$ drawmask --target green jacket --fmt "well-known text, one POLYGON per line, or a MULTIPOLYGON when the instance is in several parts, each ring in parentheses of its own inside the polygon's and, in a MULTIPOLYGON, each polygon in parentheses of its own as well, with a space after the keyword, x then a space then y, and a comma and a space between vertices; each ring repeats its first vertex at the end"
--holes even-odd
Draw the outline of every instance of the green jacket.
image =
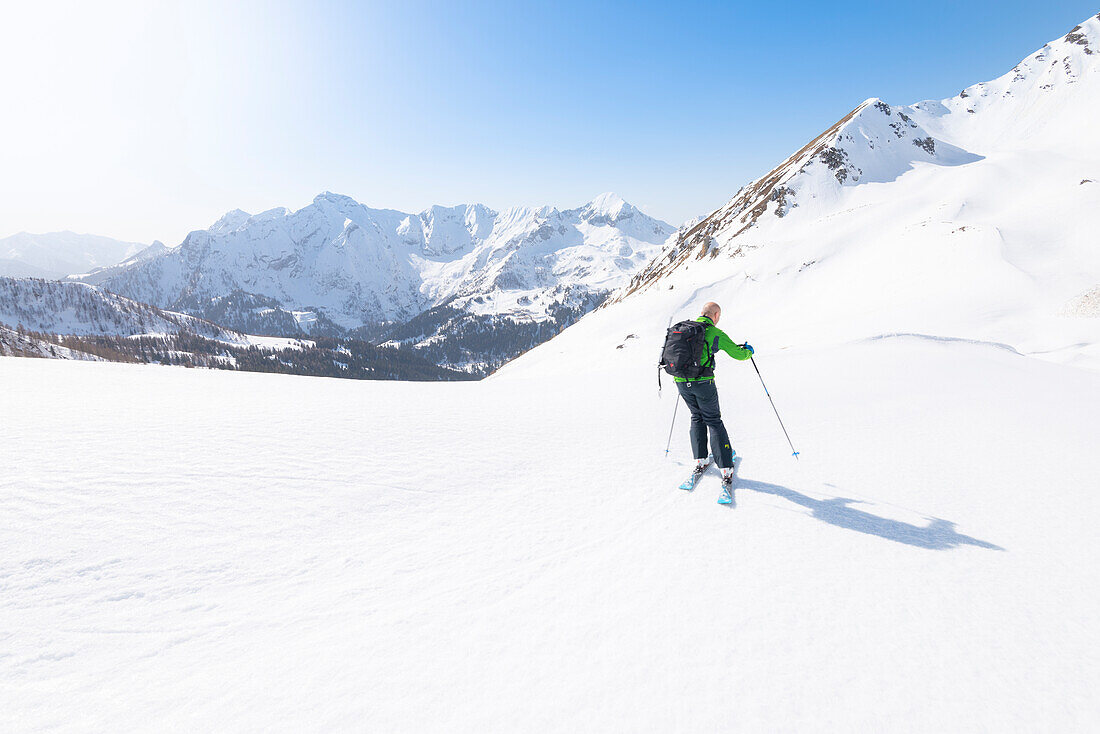
MULTIPOLYGON (((721 330, 715 326, 710 318, 701 315, 696 321, 706 324, 706 342, 701 363, 703 367, 713 368, 716 362, 715 358, 718 351, 723 351, 733 358, 741 361, 748 360, 753 353, 737 344, 721 330)), ((714 380, 714 375, 708 375, 690 380, 688 378, 674 377, 675 382, 714 380)))

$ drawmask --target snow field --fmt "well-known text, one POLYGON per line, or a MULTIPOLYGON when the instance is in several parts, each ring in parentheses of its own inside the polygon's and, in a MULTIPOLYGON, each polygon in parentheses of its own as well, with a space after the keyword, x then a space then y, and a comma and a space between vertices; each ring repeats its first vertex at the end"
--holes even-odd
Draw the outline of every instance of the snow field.
POLYGON ((671 459, 663 456, 675 389, 657 400, 652 369, 659 336, 645 332, 618 351, 607 337, 635 307, 598 312, 481 384, 374 383, 124 365, 1 359, 0 443, 6 454, 0 501, 8 530, 0 544, 0 729, 27 730, 578 730, 1090 730, 1098 719, 1095 552, 1097 375, 980 344, 900 336, 802 352, 761 350, 757 360, 804 460, 794 463, 750 364, 724 361, 718 370, 724 415, 742 462, 734 509, 718 506, 719 479, 713 470, 692 494, 675 489, 689 468, 686 413, 680 409, 671 459), (594 375, 577 375, 569 366, 577 349, 594 351, 594 375))

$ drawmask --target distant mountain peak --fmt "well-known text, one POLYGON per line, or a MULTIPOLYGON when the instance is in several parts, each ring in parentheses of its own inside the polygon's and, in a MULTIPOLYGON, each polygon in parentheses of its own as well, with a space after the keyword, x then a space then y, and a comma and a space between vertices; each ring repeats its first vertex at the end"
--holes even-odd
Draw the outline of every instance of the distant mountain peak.
POLYGON ((284 207, 276 207, 254 215, 250 219, 257 222, 283 218, 290 213, 288 209, 284 207))
POLYGON ((646 216, 614 194, 605 194, 578 209, 562 211, 553 206, 512 208, 500 214, 481 204, 433 205, 416 214, 367 207, 347 196, 326 191, 317 195, 312 203, 293 212, 279 207, 253 216, 239 209, 226 214, 212 228, 191 233, 181 246, 107 275, 103 282, 107 288, 165 308, 201 309, 211 299, 236 291, 272 299, 287 308, 323 313, 341 328, 349 329, 407 320, 456 296, 523 291, 499 301, 502 312, 546 319, 562 287, 575 288, 576 303, 584 303, 620 284, 660 248, 675 228, 646 216))
POLYGON ((349 208, 357 208, 362 206, 359 202, 349 196, 328 191, 323 191, 314 198, 313 203, 320 206, 330 205, 342 210, 349 208))
POLYGON ((590 216, 605 217, 610 221, 614 221, 626 215, 639 211, 617 194, 612 192, 605 192, 596 197, 583 208, 589 212, 590 216))
POLYGON ((599 195, 589 202, 576 209, 568 210, 566 214, 577 216, 582 220, 594 225, 616 224, 623 220, 627 220, 641 213, 637 208, 627 202, 618 194, 611 192, 606 192, 599 195))
POLYGON ((211 231, 221 233, 233 231, 237 229, 251 218, 250 214, 240 209, 234 209, 227 212, 214 223, 209 229, 211 231))
POLYGON ((599 212, 611 216, 617 216, 625 207, 633 208, 620 196, 613 192, 604 192, 593 199, 587 206, 594 212, 599 212))

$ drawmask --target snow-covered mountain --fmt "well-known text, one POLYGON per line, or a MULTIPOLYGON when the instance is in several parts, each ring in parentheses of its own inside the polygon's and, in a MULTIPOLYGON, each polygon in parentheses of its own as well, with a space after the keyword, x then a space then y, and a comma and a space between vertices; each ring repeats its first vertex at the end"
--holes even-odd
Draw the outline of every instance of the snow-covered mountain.
POLYGON ((0 293, 0 321, 37 331, 70 334, 178 333, 172 321, 183 314, 243 334, 283 337, 352 337, 408 353, 408 375, 424 376, 417 359, 482 375, 552 336, 591 310, 658 251, 674 229, 609 193, 575 209, 515 208, 499 214, 483 206, 433 207, 417 215, 368 208, 347 197, 325 192, 300 211, 274 209, 255 216, 239 210, 230 211, 206 230, 192 232, 178 248, 168 248, 158 241, 121 262, 52 284, 10 281, 0 293))
POLYGON ((419 260, 419 268, 425 283, 423 290, 433 305, 450 301, 479 313, 515 313, 536 318, 545 317, 548 304, 543 294, 566 286, 579 287, 592 292, 611 290, 651 258, 674 231, 674 227, 648 216, 610 192, 581 207, 562 212, 552 207, 511 209, 495 216, 491 228, 485 236, 463 248, 461 257, 449 261, 419 260))
POLYGON ((23 357, 61 359, 84 361, 108 361, 99 357, 53 343, 46 340, 37 335, 18 331, 0 323, 0 356, 7 357, 23 357))
MULTIPOLYGON (((511 209, 499 214, 481 205, 431 208, 418 214, 368 208, 348 197, 325 192, 298 212, 278 208, 253 216, 236 209, 207 229, 190 233, 180 247, 131 268, 104 283, 110 289, 157 304, 223 296, 236 290, 275 299, 287 308, 319 310, 345 328, 404 320, 449 299, 489 295, 493 291, 533 296, 564 283, 606 290, 643 262, 674 231, 668 224, 646 216, 614 195, 605 195, 578 209, 562 211, 552 207, 511 209)), ((521 309, 528 316, 539 312, 535 306, 521 309)))
POLYGON ((617 301, 646 288, 693 288, 713 283, 711 294, 759 339, 788 344, 899 331, 940 334, 1008 343, 1027 353, 1100 366, 1100 324, 1087 316, 1089 295, 1100 287, 1100 140, 1094 130, 1100 115, 1100 18, 1092 18, 1030 56, 1001 78, 969 87, 956 97, 898 107, 870 98, 770 172, 742 188, 727 204, 676 235, 662 253, 612 298, 617 301))
POLYGON ((28 331, 54 334, 131 336, 153 334, 175 334, 187 332, 206 338, 241 344, 248 344, 245 335, 189 315, 167 311, 117 295, 83 283, 70 283, 39 279, 19 279, 0 277, 0 323, 12 328, 21 326, 28 331))
POLYGON ((234 370, 375 380, 442 380, 471 379, 471 375, 442 368, 418 354, 373 345, 359 340, 326 338, 303 340, 241 333, 190 315, 168 311, 117 295, 88 284, 38 279, 16 279, 0 277, 0 356, 16 356, 179 365, 234 370))
POLYGON ((675 230, 610 193, 572 210, 518 207, 498 213, 482 205, 436 206, 417 214, 369 208, 348 197, 325 192, 301 210, 273 209, 253 216, 238 209, 228 213, 207 229, 193 232, 178 247, 87 280, 134 299, 222 321, 228 326, 270 333, 351 333, 388 338, 387 329, 402 330, 395 342, 429 351, 476 333, 508 331, 498 349, 462 348, 450 358, 438 353, 435 357, 452 364, 490 366, 532 346, 536 333, 543 339, 589 310, 651 258, 675 230), (409 321, 428 312, 416 328, 405 328, 409 321))
POLYGON ((94 268, 88 272, 71 274, 64 279, 68 281, 79 282, 95 285, 99 285, 110 278, 120 273, 127 268, 138 263, 146 261, 167 253, 169 249, 163 242, 156 240, 151 244, 116 264, 94 268))
POLYGON ((125 242, 106 237, 66 231, 42 234, 34 234, 23 232, 0 239, 0 276, 25 277, 61 278, 74 273, 85 273, 95 269, 112 266, 131 258, 148 247, 139 243, 125 242))

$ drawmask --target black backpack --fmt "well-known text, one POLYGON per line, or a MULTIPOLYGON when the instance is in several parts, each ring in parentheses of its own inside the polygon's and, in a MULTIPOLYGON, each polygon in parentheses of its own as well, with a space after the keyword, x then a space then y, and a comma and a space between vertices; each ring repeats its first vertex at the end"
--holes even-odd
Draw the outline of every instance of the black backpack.
POLYGON ((672 376, 681 378, 694 379, 704 375, 707 370, 701 363, 704 354, 706 341, 706 324, 696 321, 682 321, 668 328, 659 366, 672 376))

